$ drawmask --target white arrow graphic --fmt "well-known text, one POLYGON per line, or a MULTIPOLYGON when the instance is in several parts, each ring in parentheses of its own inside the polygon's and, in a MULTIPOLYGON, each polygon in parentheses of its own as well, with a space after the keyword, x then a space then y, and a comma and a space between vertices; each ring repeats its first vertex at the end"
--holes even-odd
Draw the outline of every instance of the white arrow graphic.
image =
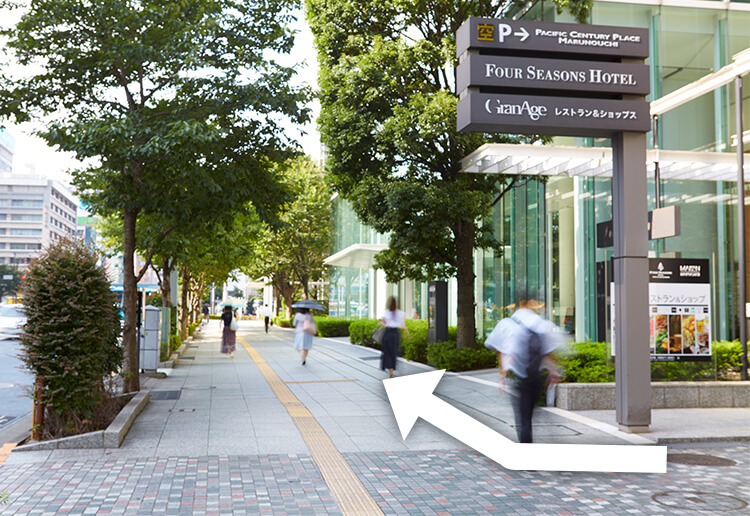
POLYGON ((571 471, 653 473, 666 473, 667 463, 667 448, 663 446, 565 444, 527 444, 515 443, 434 395, 433 392, 446 370, 430 372, 384 380, 383 382, 402 436, 406 438, 419 417, 508 469, 520 470, 571 471))
POLYGON ((515 31, 514 36, 519 36, 521 37, 520 42, 524 42, 529 36, 529 34, 525 28, 521 27, 520 32, 516 32, 515 31))

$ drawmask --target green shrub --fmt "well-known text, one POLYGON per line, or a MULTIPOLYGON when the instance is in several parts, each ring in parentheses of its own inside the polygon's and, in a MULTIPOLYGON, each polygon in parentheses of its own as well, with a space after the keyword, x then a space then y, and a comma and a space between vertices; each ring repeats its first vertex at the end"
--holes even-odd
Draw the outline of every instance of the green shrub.
POLYGON ((716 356, 717 368, 717 377, 724 378, 728 377, 731 372, 735 373, 740 371, 742 363, 742 348, 738 339, 734 341, 723 341, 713 342, 713 349, 716 356))
POLYGON ((182 343, 182 340, 179 335, 170 335, 170 355, 180 347, 182 343))
POLYGON ((338 337, 349 336, 349 326, 352 321, 348 319, 342 319, 325 316, 314 316, 314 320, 318 331, 318 335, 322 337, 338 337))
MULTIPOLYGON (((735 376, 740 369, 742 351, 739 342, 720 341, 712 343, 716 364, 712 361, 694 362, 690 361, 670 362, 651 362, 651 378, 655 381, 696 381, 716 378, 721 379, 727 379, 735 376)), ((570 344, 565 350, 557 353, 559 363, 564 370, 563 381, 570 383, 581 383, 614 382, 614 365, 607 364, 606 349, 606 343, 598 343, 586 342, 570 344)))
POLYGON ((283 316, 278 316, 273 318, 273 324, 279 327, 288 328, 292 327, 291 326, 291 319, 284 318, 283 316))
POLYGON ((422 320, 406 320, 406 327, 410 333, 402 332, 402 337, 401 344, 403 351, 403 355, 405 359, 427 364, 428 321, 422 320))
POLYGON ((4 491, 3 491, 1 492, 0 493, 0 505, 5 505, 7 504, 9 500, 9 496, 8 492, 4 491))
POLYGON ((614 368, 606 362, 606 344, 594 342, 572 343, 563 350, 556 353, 557 360, 563 371, 562 382, 573 383, 593 383, 614 381, 614 368))
POLYGON ((349 328, 350 343, 378 349, 382 349, 380 343, 376 342, 372 338, 373 331, 378 328, 379 324, 378 320, 374 319, 361 319, 351 321, 349 328))
POLYGON ((118 345, 120 330, 119 309, 106 272, 100 265, 96 252, 78 240, 61 240, 44 249, 29 265, 22 288, 27 321, 20 339, 21 351, 20 356, 26 367, 40 380, 44 382, 43 401, 46 406, 42 437, 50 438, 90 431, 105 423, 99 410, 112 398, 104 383, 104 378, 119 370, 123 359, 123 351, 118 345))
POLYGON ((492 368, 497 366, 496 352, 483 347, 467 347, 458 349, 455 342, 445 342, 431 343, 427 345, 427 362, 438 369, 446 369, 450 371, 464 371, 478 369, 492 368))

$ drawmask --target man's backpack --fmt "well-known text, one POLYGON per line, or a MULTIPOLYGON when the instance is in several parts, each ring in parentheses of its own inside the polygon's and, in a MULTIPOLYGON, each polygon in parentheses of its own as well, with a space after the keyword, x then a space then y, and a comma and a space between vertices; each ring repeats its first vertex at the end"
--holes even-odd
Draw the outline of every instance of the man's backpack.
POLYGON ((541 372, 540 370, 543 356, 542 349, 544 335, 531 329, 516 319, 513 320, 526 331, 526 337, 525 350, 527 354, 526 367, 526 379, 529 381, 541 381, 541 372))

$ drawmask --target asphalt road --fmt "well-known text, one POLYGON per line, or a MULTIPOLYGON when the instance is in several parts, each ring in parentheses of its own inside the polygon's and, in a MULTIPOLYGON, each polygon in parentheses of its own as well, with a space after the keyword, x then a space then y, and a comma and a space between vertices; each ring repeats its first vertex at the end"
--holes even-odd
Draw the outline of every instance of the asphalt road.
POLYGON ((32 400, 27 394, 27 389, 33 384, 33 376, 22 368, 22 363, 17 357, 19 350, 18 341, 2 337, 6 335, 0 335, 0 371, 0 429, 9 424, 14 420, 32 411, 32 400))

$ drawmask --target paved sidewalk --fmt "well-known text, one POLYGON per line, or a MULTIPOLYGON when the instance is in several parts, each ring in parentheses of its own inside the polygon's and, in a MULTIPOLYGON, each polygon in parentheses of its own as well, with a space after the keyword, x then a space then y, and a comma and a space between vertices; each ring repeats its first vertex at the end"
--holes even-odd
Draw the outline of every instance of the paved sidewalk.
MULTIPOLYGON (((384 514, 681 514, 685 512, 709 514, 747 511, 750 492, 744 477, 750 467, 750 448, 741 443, 671 446, 672 458, 688 464, 670 463, 667 475, 520 472, 507 470, 419 419, 406 441, 402 440, 381 382, 387 375, 378 369, 379 353, 334 339, 317 338, 305 366, 301 366, 291 331, 275 328, 265 335, 261 323, 242 321, 234 359, 219 354, 219 325, 214 320, 191 343, 186 354, 165 379, 153 382, 152 399, 119 449, 12 452, 0 469, 0 492, 9 491, 11 503, 0 507, 0 514, 372 514, 372 509, 356 511, 342 501, 342 489, 360 490, 384 514), (720 458, 731 459, 732 465, 699 466, 701 458, 720 465, 720 458), (354 480, 341 486, 347 470, 354 480)), ((463 375, 446 375, 435 391, 440 397, 509 438, 516 436, 508 396, 498 394, 492 370, 463 375)), ((535 439, 539 442, 594 444, 623 444, 644 441, 655 436, 628 436, 607 423, 607 414, 573 414, 555 410, 541 410, 535 418, 535 439)), ((691 410, 672 421, 654 413, 656 432, 678 433, 710 420, 715 428, 717 417, 691 410)), ((734 409, 719 416, 732 423, 718 425, 720 430, 746 421, 748 410, 734 409)), ((400 362, 396 374, 405 375, 427 370, 425 366, 400 362)))

